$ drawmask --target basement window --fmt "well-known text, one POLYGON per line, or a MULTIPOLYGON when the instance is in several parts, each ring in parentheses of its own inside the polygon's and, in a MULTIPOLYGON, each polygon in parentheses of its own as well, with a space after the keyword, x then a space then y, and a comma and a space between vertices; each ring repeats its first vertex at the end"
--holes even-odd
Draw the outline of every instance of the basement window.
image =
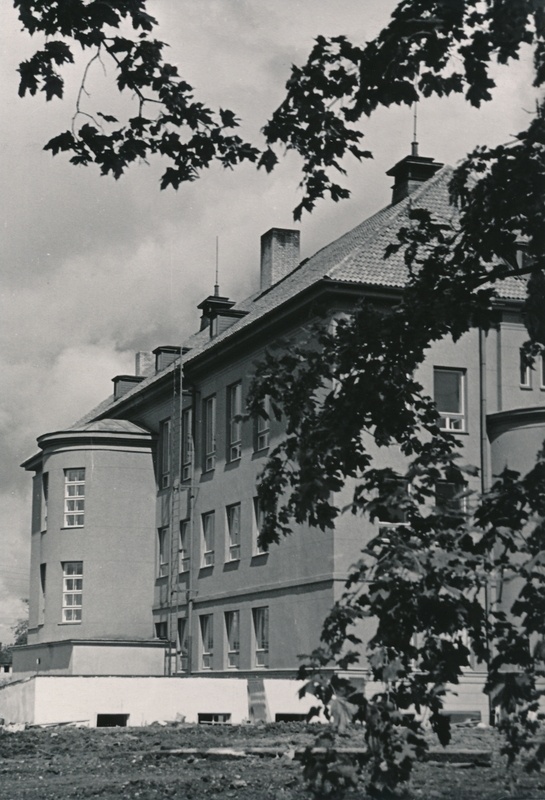
POLYGON ((97 714, 96 727, 127 727, 129 716, 129 714, 97 714))
POLYGON ((198 713, 198 724, 230 724, 231 720, 231 713, 198 713))

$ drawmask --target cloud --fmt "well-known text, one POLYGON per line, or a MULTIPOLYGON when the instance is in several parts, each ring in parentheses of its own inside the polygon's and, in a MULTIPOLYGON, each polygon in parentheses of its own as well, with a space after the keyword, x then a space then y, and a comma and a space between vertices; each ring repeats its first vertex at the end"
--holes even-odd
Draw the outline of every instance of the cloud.
MULTIPOLYGON (((27 575, 31 483, 18 464, 33 451, 38 434, 68 426, 111 392, 111 377, 133 370, 133 351, 179 342, 198 325, 197 303, 213 290, 216 239, 219 235, 221 292, 238 300, 255 290, 259 280, 259 235, 272 226, 294 227, 291 212, 298 201, 299 161, 290 154, 269 177, 247 164, 230 173, 214 167, 195 183, 175 191, 159 192, 160 163, 134 165, 120 181, 100 177, 94 168, 74 168, 63 155, 55 158, 41 149, 50 137, 69 127, 83 61, 79 59, 67 81, 67 99, 62 102, 17 98, 17 62, 34 51, 35 41, 20 33, 13 8, 2 9, 0 163, 3 176, 0 211, 3 264, 0 291, 0 371, 3 389, 0 423, 3 445, 0 469, 3 491, 0 502, 4 538, 16 569, 27 575)), ((264 3, 257 0, 155 0, 149 5, 162 24, 157 33, 171 43, 168 55, 206 103, 230 107, 242 117, 241 134, 257 141, 260 128, 281 99, 292 63, 304 63, 315 36, 345 33, 360 42, 372 37, 386 21, 395 1, 304 0, 264 3)), ((528 62, 499 71, 497 99, 477 112, 461 98, 420 103, 419 132, 422 153, 453 164, 479 142, 499 143, 524 126, 533 104, 528 62)), ((408 152, 412 131, 411 109, 394 107, 362 122, 365 141, 376 157, 362 165, 352 162, 347 183, 354 195, 348 204, 323 203, 302 224, 302 256, 307 256, 389 202, 390 186, 383 173, 408 152)), ((119 102, 106 88, 109 79, 97 64, 92 76, 91 108, 119 102)), ((3 577, 3 614, 17 618, 20 583, 6 584, 3 577)))

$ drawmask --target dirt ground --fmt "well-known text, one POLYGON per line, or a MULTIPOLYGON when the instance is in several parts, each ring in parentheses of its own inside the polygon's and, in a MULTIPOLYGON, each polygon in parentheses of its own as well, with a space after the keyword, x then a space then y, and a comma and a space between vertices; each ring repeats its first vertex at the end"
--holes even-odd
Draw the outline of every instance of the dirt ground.
MULTIPOLYGON (((317 727, 296 723, 277 723, 263 726, 208 726, 186 725, 140 728, 31 728, 17 733, 0 731, 0 797, 4 800, 49 800, 95 798, 106 800, 204 800, 230 798, 237 800, 311 800, 303 784, 300 765, 293 757, 293 750, 314 743, 317 727), (252 747, 278 747, 285 754, 277 757, 248 757, 231 760, 165 754, 169 749, 227 747, 236 748, 252 747)), ((492 730, 456 729, 452 746, 476 749, 493 749, 493 767, 427 763, 418 765, 408 790, 408 796, 425 800, 545 800, 545 772, 531 777, 516 769, 509 783, 498 749, 498 737, 492 730)), ((356 732, 339 741, 339 745, 354 746, 361 742, 361 733, 356 732)), ((357 800, 365 798, 364 791, 349 795, 357 800)))

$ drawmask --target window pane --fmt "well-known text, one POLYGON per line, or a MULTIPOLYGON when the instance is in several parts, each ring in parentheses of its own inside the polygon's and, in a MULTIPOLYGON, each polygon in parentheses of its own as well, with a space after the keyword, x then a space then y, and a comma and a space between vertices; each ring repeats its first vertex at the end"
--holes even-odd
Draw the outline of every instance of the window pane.
POLYGON ((434 370, 434 398, 439 412, 456 413, 461 413, 461 373, 455 371, 439 370, 434 370))

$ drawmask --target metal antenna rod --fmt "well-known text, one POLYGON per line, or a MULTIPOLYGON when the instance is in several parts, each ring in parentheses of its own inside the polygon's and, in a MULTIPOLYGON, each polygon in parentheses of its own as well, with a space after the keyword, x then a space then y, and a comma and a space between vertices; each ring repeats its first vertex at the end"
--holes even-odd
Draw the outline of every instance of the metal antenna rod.
POLYGON ((215 279, 214 292, 214 296, 219 296, 219 236, 216 236, 216 260, 215 279))
POLYGON ((411 152, 412 156, 418 156, 417 126, 417 115, 418 101, 416 100, 413 105, 413 140, 411 146, 411 152))

